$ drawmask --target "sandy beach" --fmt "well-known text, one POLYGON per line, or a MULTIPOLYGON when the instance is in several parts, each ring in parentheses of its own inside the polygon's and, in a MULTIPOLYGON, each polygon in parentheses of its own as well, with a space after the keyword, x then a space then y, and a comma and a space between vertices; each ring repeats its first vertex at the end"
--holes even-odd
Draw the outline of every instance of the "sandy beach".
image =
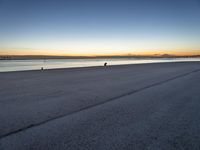
POLYGON ((152 150, 159 149, 165 150, 180 149, 191 149, 195 150, 200 148, 200 62, 174 62, 172 63, 165 63, 126 65, 111 66, 59 69, 31 71, 5 72, 0 74, 0 150, 26 150, 33 149, 42 150, 46 149, 51 150, 59 150, 63 149, 76 150, 97 150, 148 149, 152 150))

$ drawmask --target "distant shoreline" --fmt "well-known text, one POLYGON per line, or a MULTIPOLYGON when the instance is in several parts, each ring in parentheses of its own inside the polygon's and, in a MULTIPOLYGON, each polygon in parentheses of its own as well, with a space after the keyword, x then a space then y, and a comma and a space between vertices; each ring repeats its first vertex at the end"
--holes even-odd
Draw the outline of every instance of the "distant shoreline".
POLYGON ((47 59, 111 59, 130 58, 144 59, 145 58, 200 58, 200 55, 186 56, 178 56, 170 55, 164 54, 166 55, 162 55, 158 56, 157 55, 147 56, 136 56, 138 55, 134 56, 56 56, 40 55, 32 55, 34 56, 28 55, 19 56, 15 55, 3 56, 4 55, 0 56, 0 60, 30 60, 47 59))

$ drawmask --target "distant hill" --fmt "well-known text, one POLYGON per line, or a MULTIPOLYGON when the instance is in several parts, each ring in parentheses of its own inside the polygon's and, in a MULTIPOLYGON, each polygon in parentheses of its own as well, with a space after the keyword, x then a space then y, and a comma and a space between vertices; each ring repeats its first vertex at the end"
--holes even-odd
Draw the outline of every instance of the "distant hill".
POLYGON ((164 55, 161 55, 161 57, 175 57, 175 55, 166 54, 162 54, 164 55))

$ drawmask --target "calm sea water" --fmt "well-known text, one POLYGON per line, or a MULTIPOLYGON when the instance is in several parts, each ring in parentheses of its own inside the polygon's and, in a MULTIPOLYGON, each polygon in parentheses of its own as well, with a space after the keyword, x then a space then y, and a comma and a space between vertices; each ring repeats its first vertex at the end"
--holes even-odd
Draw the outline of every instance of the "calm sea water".
POLYGON ((39 70, 42 66, 44 69, 63 68, 79 67, 96 66, 103 66, 104 62, 107 62, 109 66, 110 65, 130 64, 137 64, 148 63, 173 62, 192 61, 200 61, 200 58, 156 58, 146 59, 126 58, 116 58, 104 59, 101 58, 97 59, 59 59, 33 60, 0 60, 0 72, 16 71, 29 70, 39 70))

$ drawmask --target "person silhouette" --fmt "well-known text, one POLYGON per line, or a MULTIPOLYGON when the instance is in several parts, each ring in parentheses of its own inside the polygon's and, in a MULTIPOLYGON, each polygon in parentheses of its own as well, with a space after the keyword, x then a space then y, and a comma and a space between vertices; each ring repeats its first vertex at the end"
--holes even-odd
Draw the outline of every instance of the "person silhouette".
POLYGON ((106 63, 105 61, 104 66, 107 66, 107 62, 106 63))

